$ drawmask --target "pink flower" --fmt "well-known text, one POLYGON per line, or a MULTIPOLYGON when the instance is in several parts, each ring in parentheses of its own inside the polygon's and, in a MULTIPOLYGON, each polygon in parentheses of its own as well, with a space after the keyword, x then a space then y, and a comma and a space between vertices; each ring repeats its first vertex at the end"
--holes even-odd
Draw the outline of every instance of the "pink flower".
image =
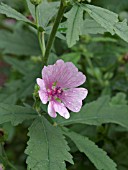
POLYGON ((42 70, 42 79, 38 78, 37 79, 37 84, 38 84, 40 88, 38 92, 41 100, 43 104, 45 104, 49 101, 48 109, 48 113, 50 116, 55 118, 57 116, 56 112, 60 114, 64 118, 68 119, 70 116, 68 109, 74 112, 79 112, 82 106, 82 100, 86 98, 88 92, 87 89, 83 88, 75 88, 77 87, 84 83, 86 79, 85 75, 82 75, 84 74, 78 71, 78 70, 73 63, 69 62, 64 63, 64 61, 63 60, 59 60, 53 65, 45 66, 42 70))

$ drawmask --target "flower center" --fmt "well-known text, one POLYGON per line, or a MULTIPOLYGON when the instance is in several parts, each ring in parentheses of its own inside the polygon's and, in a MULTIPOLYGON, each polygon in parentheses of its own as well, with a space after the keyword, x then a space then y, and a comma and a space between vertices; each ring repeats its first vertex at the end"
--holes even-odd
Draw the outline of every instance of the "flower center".
POLYGON ((49 98, 51 99, 52 98, 56 99, 60 97, 62 95, 63 91, 60 87, 58 87, 52 86, 52 88, 47 90, 49 98))

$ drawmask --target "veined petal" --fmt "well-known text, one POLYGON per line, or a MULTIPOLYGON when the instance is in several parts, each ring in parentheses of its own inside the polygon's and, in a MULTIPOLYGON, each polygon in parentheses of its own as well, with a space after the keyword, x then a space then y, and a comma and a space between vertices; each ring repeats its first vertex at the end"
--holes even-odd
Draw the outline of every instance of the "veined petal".
POLYGON ((37 81, 36 79, 38 86, 39 84, 40 90, 45 91, 46 91, 46 89, 45 84, 43 79, 37 78, 37 81))
POLYGON ((50 101, 48 105, 48 113, 51 117, 55 118, 57 116, 56 112, 54 108, 54 101, 50 101))
POLYGON ((70 110, 74 112, 79 112, 82 106, 82 100, 85 99, 88 93, 87 89, 83 88, 72 88, 68 90, 65 90, 60 98, 66 107, 70 110))
POLYGON ((44 90, 40 90, 38 91, 39 95, 39 96, 43 104, 46 104, 48 100, 48 96, 47 92, 43 91, 44 90))
POLYGON ((58 102, 54 102, 54 107, 55 111, 59 113, 60 115, 66 119, 69 119, 70 115, 67 109, 64 105, 63 103, 58 102))
POLYGON ((51 87, 54 82, 57 82, 57 86, 61 87, 62 88, 73 88, 79 86, 85 82, 86 78, 84 74, 78 71, 78 70, 73 63, 69 62, 64 63, 64 61, 63 60, 59 60, 53 65, 51 65, 43 68, 42 72, 42 76, 47 87, 51 87))
POLYGON ((45 85, 44 80, 43 80, 39 78, 36 79, 38 80, 36 80, 38 85, 39 85, 40 88, 38 92, 39 94, 39 96, 43 104, 46 104, 48 100, 48 96, 45 85))
POLYGON ((86 80, 86 79, 85 75, 81 72, 79 72, 77 68, 74 64, 70 62, 67 62, 62 64, 66 67, 62 68, 63 69, 62 72, 58 72, 60 73, 60 76, 58 78, 58 86, 60 86, 62 88, 72 88, 77 87, 84 83, 86 80))

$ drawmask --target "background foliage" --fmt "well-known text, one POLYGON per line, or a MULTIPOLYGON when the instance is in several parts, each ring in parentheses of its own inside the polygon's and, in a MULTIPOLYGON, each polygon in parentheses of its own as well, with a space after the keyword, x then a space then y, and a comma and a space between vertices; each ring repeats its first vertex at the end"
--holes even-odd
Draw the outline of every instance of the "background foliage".
MULTIPOLYGON (((83 86, 89 90, 88 98, 84 101, 84 106, 78 114, 71 113, 71 119, 65 120, 59 116, 55 119, 51 119, 45 114, 43 118, 38 118, 37 113, 33 108, 34 99, 32 95, 37 77, 41 77, 41 71, 42 67, 41 60, 41 51, 37 36, 36 25, 34 21, 35 15, 34 7, 29 1, 3 0, 4 4, 0 4, 0 13, 6 15, 0 15, 0 142, 3 143, 3 131, 5 139, 4 147, 6 154, 3 151, 2 145, 0 145, 0 163, 4 164, 7 170, 14 169, 23 170, 27 169, 26 161, 28 165, 28 169, 49 170, 96 170, 128 170, 128 164, 128 94, 128 28, 127 24, 128 18, 128 0, 115 0, 111 1, 101 0, 98 1, 94 0, 90 3, 86 2, 77 2, 66 9, 64 16, 58 29, 52 51, 48 60, 48 64, 53 64, 56 60, 60 58, 64 60, 73 62, 86 76, 87 80, 83 86), (55 126, 57 122, 58 126, 55 126)), ((39 22, 39 26, 41 30, 45 29, 45 41, 47 41, 52 28, 53 22, 59 6, 59 2, 52 1, 48 2, 44 1, 38 8, 39 22)), ((47 112, 47 106, 40 104, 41 112, 47 112)))

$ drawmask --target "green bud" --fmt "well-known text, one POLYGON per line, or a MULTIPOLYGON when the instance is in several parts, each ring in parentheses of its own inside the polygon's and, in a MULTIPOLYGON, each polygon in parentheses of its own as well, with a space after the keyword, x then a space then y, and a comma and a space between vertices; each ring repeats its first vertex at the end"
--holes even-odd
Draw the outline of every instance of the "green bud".
POLYGON ((34 91, 33 96, 34 100, 37 100, 35 99, 39 97, 39 96, 38 92, 40 88, 37 84, 36 84, 34 88, 34 91))
POLYGON ((43 0, 30 0, 31 3, 36 6, 40 4, 42 1, 43 0))
POLYGON ((6 140, 7 136, 2 128, 1 130, 0 128, 0 143, 4 142, 6 140))

